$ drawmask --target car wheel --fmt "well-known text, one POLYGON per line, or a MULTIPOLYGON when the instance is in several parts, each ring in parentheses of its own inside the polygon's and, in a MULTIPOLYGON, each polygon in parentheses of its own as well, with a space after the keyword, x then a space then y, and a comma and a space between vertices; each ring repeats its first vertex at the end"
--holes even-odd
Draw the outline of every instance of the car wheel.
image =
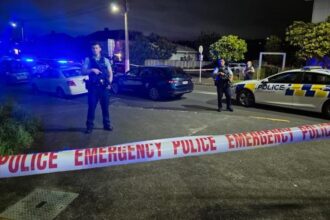
POLYGON ((56 96, 60 98, 66 98, 66 95, 63 89, 61 88, 57 88, 56 92, 56 96))
POLYGON ((250 107, 254 105, 255 103, 255 98, 253 94, 253 93, 248 90, 244 89, 245 90, 240 91, 237 96, 237 102, 238 104, 246 107, 250 107))
POLYGON ((32 87, 32 92, 33 94, 37 94, 41 92, 40 91, 36 84, 33 84, 32 87))
POLYGON ((160 96, 159 92, 157 88, 152 87, 152 88, 149 89, 149 98, 153 100, 157 100, 161 97, 160 96))
POLYGON ((178 94, 180 95, 175 95, 175 98, 180 99, 182 98, 184 94, 178 94))
POLYGON ((120 93, 120 91, 118 83, 113 83, 111 86, 113 93, 116 95, 120 93))
POLYGON ((330 100, 328 100, 324 105, 322 111, 323 114, 325 118, 330 119, 330 100))

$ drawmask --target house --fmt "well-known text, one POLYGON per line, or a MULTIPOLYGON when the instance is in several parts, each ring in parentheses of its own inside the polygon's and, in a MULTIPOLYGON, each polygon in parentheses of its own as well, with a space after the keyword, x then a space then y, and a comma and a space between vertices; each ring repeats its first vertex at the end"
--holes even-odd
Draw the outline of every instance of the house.
POLYGON ((177 51, 172 56, 169 60, 189 61, 198 61, 198 54, 199 54, 197 50, 195 50, 195 49, 180 45, 177 45, 177 51))

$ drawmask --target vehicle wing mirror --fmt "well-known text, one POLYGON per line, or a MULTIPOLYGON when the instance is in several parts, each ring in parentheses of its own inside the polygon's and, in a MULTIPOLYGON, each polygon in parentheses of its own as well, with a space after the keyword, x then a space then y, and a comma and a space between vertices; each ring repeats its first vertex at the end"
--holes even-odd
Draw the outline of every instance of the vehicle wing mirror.
POLYGON ((263 80, 262 79, 262 84, 267 84, 269 81, 267 78, 263 80))

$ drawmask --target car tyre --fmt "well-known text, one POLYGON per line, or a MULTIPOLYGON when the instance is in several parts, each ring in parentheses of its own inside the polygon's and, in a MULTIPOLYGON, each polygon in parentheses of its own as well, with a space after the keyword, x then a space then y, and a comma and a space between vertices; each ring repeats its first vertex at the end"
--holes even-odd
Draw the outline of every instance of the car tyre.
POLYGON ((63 89, 61 88, 57 88, 56 91, 56 96, 59 98, 66 98, 67 97, 63 89))
POLYGON ((155 101, 160 99, 160 95, 158 89, 154 87, 153 87, 149 89, 149 97, 150 99, 155 101))
POLYGON ((330 119, 330 100, 328 100, 323 106, 322 111, 323 115, 326 119, 330 119))
POLYGON ((253 93, 248 90, 244 89, 245 90, 240 91, 237 96, 236 99, 236 100, 238 104, 246 107, 250 107, 254 105, 255 103, 255 98, 253 94, 253 93))
POLYGON ((177 99, 181 99, 182 98, 184 94, 177 94, 179 95, 175 95, 176 100, 177 99))

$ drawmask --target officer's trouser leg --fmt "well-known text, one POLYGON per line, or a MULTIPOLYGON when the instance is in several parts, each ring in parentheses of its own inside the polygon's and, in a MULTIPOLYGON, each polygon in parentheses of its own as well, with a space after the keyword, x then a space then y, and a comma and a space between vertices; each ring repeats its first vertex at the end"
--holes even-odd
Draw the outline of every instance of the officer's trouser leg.
POLYGON ((217 85, 217 89, 218 101, 218 108, 221 109, 222 107, 222 100, 223 94, 224 90, 223 92, 223 86, 221 85, 217 85))
POLYGON ((88 92, 88 111, 87 120, 86 124, 87 128, 91 128, 91 130, 94 126, 95 111, 98 101, 98 95, 96 91, 91 90, 91 91, 88 92))
POLYGON ((109 91, 107 90, 103 90, 100 95, 100 103, 102 111, 103 119, 103 126, 105 127, 109 127, 111 123, 110 122, 109 105, 109 91))
POLYGON ((232 107, 231 104, 231 92, 230 87, 229 85, 225 87, 224 91, 226 98, 227 109, 230 109, 232 107))

